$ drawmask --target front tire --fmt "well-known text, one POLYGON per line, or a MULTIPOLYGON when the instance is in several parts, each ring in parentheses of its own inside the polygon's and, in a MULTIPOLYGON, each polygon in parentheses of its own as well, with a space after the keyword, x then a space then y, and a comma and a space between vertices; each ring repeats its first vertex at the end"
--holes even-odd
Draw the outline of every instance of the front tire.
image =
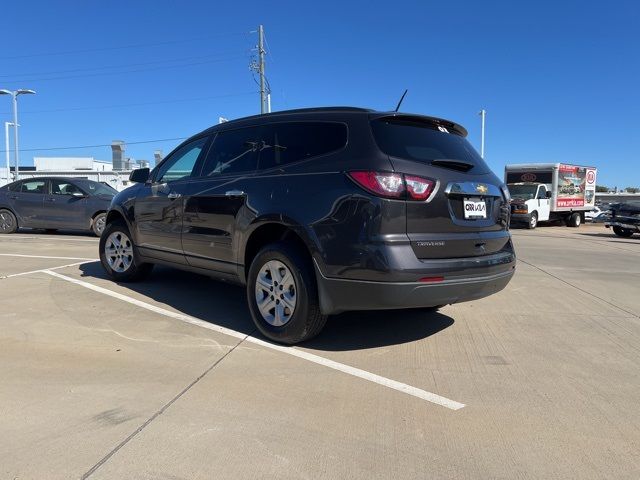
POLYGON ((293 344, 307 340, 317 335, 325 325, 327 317, 320 312, 315 274, 310 258, 293 245, 285 243, 275 243, 266 246, 260 250, 252 262, 249 270, 247 286, 247 300, 252 318, 259 331, 266 337, 278 343, 293 344))
POLYGON ((613 226, 613 230, 615 235, 620 237, 627 238, 631 237, 632 236, 634 232, 632 230, 623 228, 619 226, 613 226))
POLYGON ((6 209, 0 209, 0 234, 8 234, 13 233, 18 229, 17 220, 14 214, 10 211, 6 209))
POLYGON ((538 220, 538 216, 537 212, 532 212, 531 216, 530 217, 529 223, 527 224, 527 228, 530 229, 535 229, 537 226, 538 220))
POLYGON ((151 271, 154 265, 147 263, 141 262, 136 248, 132 240, 128 229, 124 223, 118 222, 114 222, 107 225, 101 235, 99 245, 99 251, 101 263, 107 274, 116 281, 123 282, 128 282, 140 280, 146 277, 151 271))

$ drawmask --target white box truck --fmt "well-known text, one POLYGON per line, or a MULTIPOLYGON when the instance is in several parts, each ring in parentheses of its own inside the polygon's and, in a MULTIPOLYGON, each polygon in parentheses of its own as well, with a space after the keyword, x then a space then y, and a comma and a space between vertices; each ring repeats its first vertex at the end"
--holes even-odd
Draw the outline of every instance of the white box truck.
POLYGON ((511 222, 516 223, 526 223, 527 227, 531 229, 535 228, 539 222, 560 220, 572 227, 579 227, 584 220, 584 213, 595 208, 595 193, 597 169, 593 167, 556 163, 542 163, 538 164, 514 164, 505 166, 505 180, 511 196, 511 222))

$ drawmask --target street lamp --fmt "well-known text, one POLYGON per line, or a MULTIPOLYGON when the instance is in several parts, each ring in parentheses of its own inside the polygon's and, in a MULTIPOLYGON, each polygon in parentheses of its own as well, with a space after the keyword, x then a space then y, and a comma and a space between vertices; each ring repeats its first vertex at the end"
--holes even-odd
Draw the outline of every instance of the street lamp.
POLYGON ((11 183, 10 176, 10 156, 9 133, 9 127, 15 125, 11 122, 4 122, 5 128, 5 144, 6 166, 6 176, 7 184, 11 183))
POLYGON ((485 139, 485 124, 486 110, 483 109, 478 113, 481 117, 481 150, 480 154, 483 159, 484 159, 485 139))
POLYGON ((0 95, 12 95, 13 113, 14 134, 15 162, 15 177, 17 181, 19 173, 19 158, 18 135, 18 127, 17 104, 17 96, 23 94, 33 94, 37 93, 33 90, 27 89, 21 89, 14 91, 0 89, 0 95))

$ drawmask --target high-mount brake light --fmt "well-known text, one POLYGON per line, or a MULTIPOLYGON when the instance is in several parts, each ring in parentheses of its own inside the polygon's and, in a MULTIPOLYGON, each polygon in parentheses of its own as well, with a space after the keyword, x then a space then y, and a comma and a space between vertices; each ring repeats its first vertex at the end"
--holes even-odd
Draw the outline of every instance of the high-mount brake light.
POLYGON ((428 199, 434 189, 436 182, 430 179, 397 173, 366 171, 353 171, 348 173, 348 176, 364 189, 376 195, 388 198, 412 200, 420 201, 428 199))

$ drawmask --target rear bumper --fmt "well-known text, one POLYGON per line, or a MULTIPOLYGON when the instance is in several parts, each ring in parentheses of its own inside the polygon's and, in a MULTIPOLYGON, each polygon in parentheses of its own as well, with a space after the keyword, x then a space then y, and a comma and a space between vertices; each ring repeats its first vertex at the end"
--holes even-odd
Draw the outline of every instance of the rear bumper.
POLYGON ((635 222, 627 220, 623 220, 621 221, 609 221, 605 222, 605 227, 608 228, 616 226, 625 229, 630 230, 636 232, 640 232, 640 222, 635 222))
POLYGON ((512 213, 511 216, 511 222, 514 223, 529 223, 531 219, 531 213, 523 214, 518 214, 512 213))
MULTIPOLYGON (((515 272, 515 254, 512 253, 496 262, 495 256, 485 262, 476 258, 478 270, 484 271, 484 274, 445 277, 443 281, 435 283, 409 282, 389 282, 331 278, 324 277, 316 263, 316 272, 321 310, 323 314, 336 314, 344 311, 361 310, 379 310, 429 307, 457 303, 479 299, 496 293, 506 287, 515 272), (492 261, 492 266, 487 268, 492 261)), ((425 275, 433 274, 433 270, 425 270, 425 275)), ((470 260, 459 260, 466 263, 470 260)))

